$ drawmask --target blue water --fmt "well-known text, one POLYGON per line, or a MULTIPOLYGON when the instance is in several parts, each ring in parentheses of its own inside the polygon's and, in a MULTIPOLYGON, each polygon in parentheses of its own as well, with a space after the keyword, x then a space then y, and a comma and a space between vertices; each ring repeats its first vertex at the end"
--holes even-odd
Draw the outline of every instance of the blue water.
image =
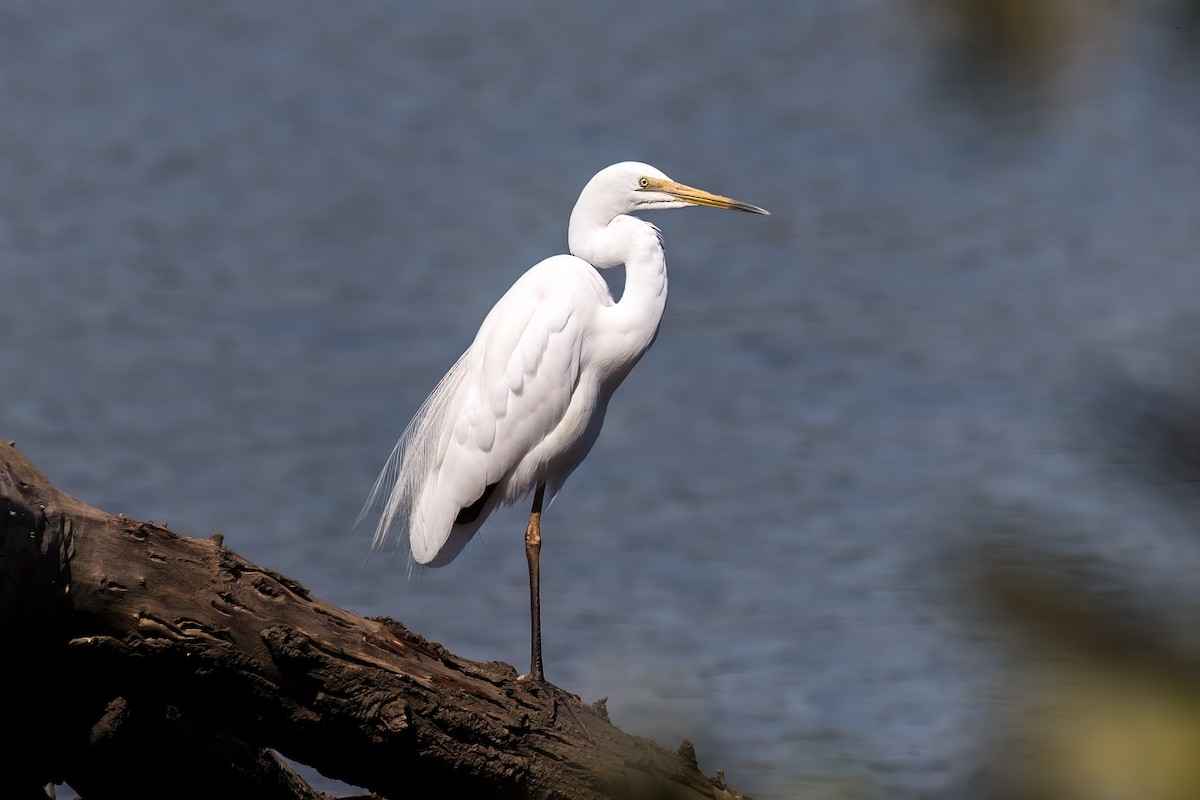
POLYGON ((770 208, 770 219, 696 209, 654 216, 666 238, 672 293, 659 340, 613 400, 600 442, 544 517, 543 590, 547 677, 589 700, 605 695, 615 723, 671 746, 693 738, 704 770, 724 769, 731 786, 769 798, 843 774, 895 796, 957 796, 986 759, 988 699, 1008 674, 984 620, 957 599, 965 576, 944 555, 1015 515, 1055 523, 1008 526, 1011 535, 1095 560, 1132 592, 1186 594, 1200 554, 1180 548, 1175 515, 1100 467, 1111 455, 1087 411, 1115 374, 1170 387, 1194 361, 1200 250, 1196 20, 1181 3, 1116 4, 1054 21, 1031 41, 976 26, 950 2, 494 4, 472 0, 416 8, 363 2, 150 4, 120 0, 100 6, 15 2, 0 11, 0 427, 57 483, 86 502, 202 537, 221 530, 229 547, 364 615, 388 614, 460 654, 528 667, 528 612, 521 510, 496 519, 453 565, 409 578, 404 556, 366 558, 371 531, 350 527, 395 438, 494 302, 527 266, 564 249, 567 214, 585 180, 609 162, 644 159, 678 180, 770 208))

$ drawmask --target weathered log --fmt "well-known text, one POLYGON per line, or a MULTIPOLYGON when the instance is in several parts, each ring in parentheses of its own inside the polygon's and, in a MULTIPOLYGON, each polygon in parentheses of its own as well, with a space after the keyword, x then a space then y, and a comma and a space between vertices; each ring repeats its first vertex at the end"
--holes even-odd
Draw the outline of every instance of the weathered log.
POLYGON ((246 796, 284 800, 321 797, 275 756, 275 752, 386 798, 435 792, 444 797, 608 798, 736 798, 722 779, 703 776, 687 743, 677 754, 611 726, 602 705, 552 703, 541 686, 521 681, 511 665, 463 660, 388 619, 365 619, 315 597, 296 581, 247 561, 213 539, 188 538, 156 525, 106 513, 58 491, 12 444, 0 444, 0 630, 8 647, 0 673, 5 688, 8 728, 21 734, 10 765, 0 771, 0 792, 6 797, 42 797, 45 783, 66 781, 87 800, 160 796, 207 798, 246 796))

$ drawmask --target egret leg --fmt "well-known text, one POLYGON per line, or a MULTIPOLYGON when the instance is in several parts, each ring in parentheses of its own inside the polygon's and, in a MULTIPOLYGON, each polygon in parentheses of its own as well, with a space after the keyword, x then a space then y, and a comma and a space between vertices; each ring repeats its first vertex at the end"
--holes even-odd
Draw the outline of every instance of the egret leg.
MULTIPOLYGON (((540 482, 536 488, 525 539, 527 559, 529 569, 531 608, 531 672, 529 677, 535 682, 546 689, 550 699, 550 721, 553 722, 557 715, 559 696, 561 694, 568 712, 589 741, 593 741, 590 732, 578 717, 572 707, 570 696, 544 679, 541 639, 540 608, 540 582, 539 575, 541 539, 540 528, 540 519, 544 500, 545 484, 540 482)), ((579 698, 573 698, 577 703, 579 698)))
POLYGON ((525 536, 525 544, 529 571, 531 610, 531 678, 540 683, 544 683, 543 664, 541 640, 540 605, 540 580, 539 576, 541 540, 540 527, 540 519, 544 499, 545 483, 539 483, 536 488, 531 512, 525 536))

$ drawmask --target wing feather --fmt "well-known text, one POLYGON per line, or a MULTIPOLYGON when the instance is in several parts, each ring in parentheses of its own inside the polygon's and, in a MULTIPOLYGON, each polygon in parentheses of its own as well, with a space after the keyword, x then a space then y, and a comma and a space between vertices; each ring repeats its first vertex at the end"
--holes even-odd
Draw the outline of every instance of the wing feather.
POLYGON ((396 537, 408 522, 407 516, 412 507, 412 500, 419 492, 430 471, 418 469, 418 465, 437 467, 444 462, 449 442, 444 433, 444 421, 453 418, 455 407, 460 400, 467 375, 470 350, 463 354, 443 377, 416 413, 393 449, 374 485, 358 517, 358 523, 382 505, 382 510, 372 544, 374 550, 382 549, 389 539, 396 537))

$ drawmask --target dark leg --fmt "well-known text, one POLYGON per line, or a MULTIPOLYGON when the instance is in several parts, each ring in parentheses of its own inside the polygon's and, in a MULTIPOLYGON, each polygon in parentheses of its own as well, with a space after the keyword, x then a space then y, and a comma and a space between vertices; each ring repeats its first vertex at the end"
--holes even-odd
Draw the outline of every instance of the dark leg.
POLYGON ((544 496, 545 484, 540 482, 536 488, 533 504, 525 537, 527 559, 529 570, 531 609, 531 678, 540 683, 544 683, 543 664, 541 642, 539 562, 541 545, 540 520, 544 496))
POLYGON ((590 733, 577 716, 566 693, 546 681, 544 677, 541 641, 540 606, 540 585, 539 574, 541 541, 540 528, 540 518, 544 499, 545 483, 539 483, 536 488, 525 539, 527 559, 529 570, 531 606, 531 679, 546 690, 550 701, 550 722, 556 718, 559 701, 558 695, 562 695, 567 710, 589 740, 593 740, 590 733))

